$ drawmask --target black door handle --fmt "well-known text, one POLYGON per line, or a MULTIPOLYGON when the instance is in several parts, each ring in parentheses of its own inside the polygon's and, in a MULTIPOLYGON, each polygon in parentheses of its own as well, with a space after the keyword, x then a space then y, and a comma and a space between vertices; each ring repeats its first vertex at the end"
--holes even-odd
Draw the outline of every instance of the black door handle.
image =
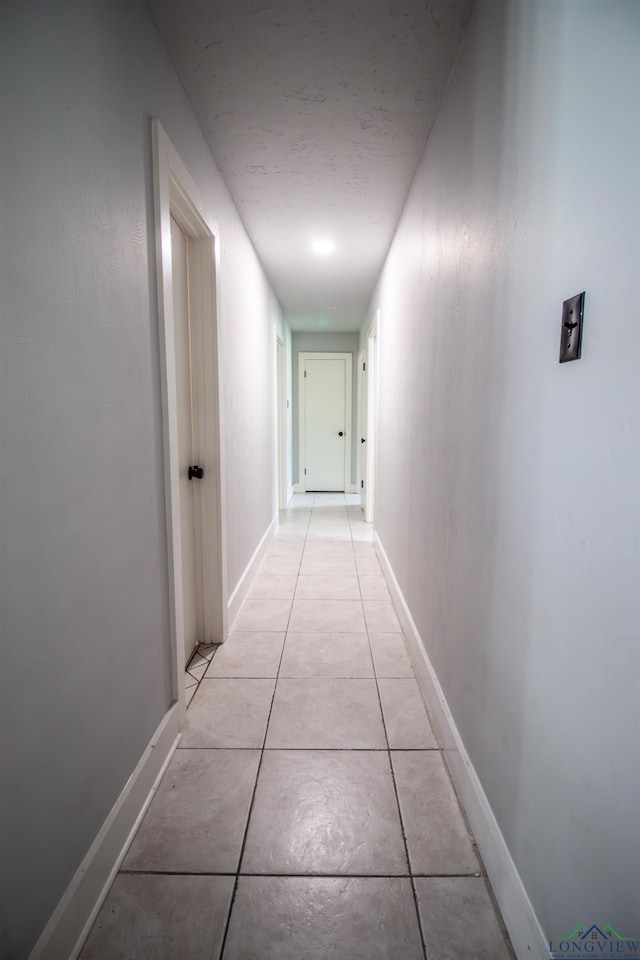
POLYGON ((361 438, 361 443, 365 443, 366 442, 366 438, 361 438))
POLYGON ((197 465, 193 465, 188 467, 188 476, 189 480, 196 479, 202 479, 204 475, 204 471, 203 468, 197 465))
POLYGON ((344 435, 343 432, 344 431, 339 431, 338 435, 341 437, 344 435))

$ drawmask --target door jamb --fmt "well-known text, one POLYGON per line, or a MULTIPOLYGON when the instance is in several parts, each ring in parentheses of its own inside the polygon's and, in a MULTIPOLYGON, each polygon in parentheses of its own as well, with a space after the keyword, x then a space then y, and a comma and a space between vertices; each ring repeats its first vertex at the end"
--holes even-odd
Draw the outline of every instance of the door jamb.
POLYGON ((363 448, 363 438, 366 443, 366 412, 367 408, 365 395, 366 383, 366 372, 362 369, 366 361, 366 348, 362 348, 358 353, 357 362, 357 434, 356 438, 357 450, 357 492, 360 496, 362 504, 363 492, 366 500, 366 490, 362 481, 367 482, 362 470, 363 448))
POLYGON ((304 364, 307 359, 321 359, 329 360, 342 359, 346 361, 345 366, 346 371, 345 386, 345 431, 347 439, 345 446, 345 465, 344 488, 345 493, 351 489, 352 409, 352 376, 353 354, 347 353, 299 352, 298 357, 298 382, 299 430, 298 434, 299 456, 299 488, 301 492, 306 492, 305 462, 306 458, 306 429, 305 425, 306 403, 304 376, 304 364))
POLYGON ((227 631, 226 524, 223 448, 221 440, 221 393, 219 385, 219 282, 219 227, 207 216, 200 193, 160 123, 153 118, 152 133, 154 179, 154 212, 156 247, 166 510, 172 679, 172 699, 180 703, 181 726, 186 716, 184 685, 184 636, 178 445, 178 430, 170 218, 172 214, 190 239, 190 320, 200 362, 193 372, 195 403, 193 428, 195 452, 213 482, 201 488, 200 513, 201 575, 208 589, 201 589, 202 614, 204 619, 204 641, 223 642, 227 631))
POLYGON ((380 312, 378 308, 373 322, 367 334, 367 346, 366 351, 367 361, 366 401, 367 405, 366 416, 367 467, 365 507, 365 522, 374 523, 376 490, 377 464, 378 381, 379 353, 379 341, 378 336, 380 312))
POLYGON ((286 347, 285 342, 279 334, 276 334, 276 378, 277 400, 276 404, 277 418, 277 488, 279 509, 286 509, 288 486, 287 479, 286 458, 286 427, 287 423, 286 406, 286 347))

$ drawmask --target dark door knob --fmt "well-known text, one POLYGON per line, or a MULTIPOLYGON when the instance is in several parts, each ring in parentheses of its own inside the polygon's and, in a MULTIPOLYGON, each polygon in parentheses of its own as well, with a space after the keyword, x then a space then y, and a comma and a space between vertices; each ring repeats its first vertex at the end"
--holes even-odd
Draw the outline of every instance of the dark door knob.
POLYGON ((203 468, 197 465, 192 465, 194 466, 189 466, 188 472, 188 476, 189 480, 196 479, 202 479, 204 475, 204 471, 203 468))
POLYGON ((361 438, 361 443, 365 443, 366 442, 366 438, 361 438))
POLYGON ((339 434, 338 434, 341 438, 344 435, 343 432, 344 431, 339 431, 339 434))

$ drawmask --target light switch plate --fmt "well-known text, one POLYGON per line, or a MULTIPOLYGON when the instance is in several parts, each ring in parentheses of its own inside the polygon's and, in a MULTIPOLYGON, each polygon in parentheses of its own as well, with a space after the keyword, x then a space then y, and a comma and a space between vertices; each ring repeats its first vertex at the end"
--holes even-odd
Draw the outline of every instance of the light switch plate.
POLYGON ((585 291, 563 302, 561 337, 559 361, 561 363, 576 360, 581 357, 581 348, 585 291))

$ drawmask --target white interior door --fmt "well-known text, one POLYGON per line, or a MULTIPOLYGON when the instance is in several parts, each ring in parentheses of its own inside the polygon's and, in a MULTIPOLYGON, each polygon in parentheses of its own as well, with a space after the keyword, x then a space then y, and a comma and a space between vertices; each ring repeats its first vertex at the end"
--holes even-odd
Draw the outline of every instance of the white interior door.
POLYGON ((219 379, 218 285, 220 246, 219 227, 203 207, 201 193, 160 124, 153 119, 154 213, 156 240, 163 428, 172 679, 172 698, 179 704, 180 726, 186 722, 184 667, 197 642, 220 643, 226 639, 228 616, 224 447, 221 441, 221 413, 219 379), (203 468, 203 479, 189 482, 188 467, 197 464, 203 468))
POLYGON ((378 393, 378 323, 380 312, 377 311, 375 324, 372 328, 367 339, 366 358, 366 432, 362 435, 367 439, 363 445, 366 449, 365 464, 366 468, 365 481, 365 500, 363 504, 366 522, 374 523, 377 444, 377 415, 378 393))
POLYGON ((184 663, 188 662, 198 642, 200 631, 197 580, 198 573, 196 528, 197 512, 195 504, 197 479, 189 479, 189 467, 194 465, 193 452, 193 423, 192 419, 193 397, 191 367, 191 342, 189 308, 189 246, 188 239, 175 219, 171 216, 172 272, 175 350, 178 426, 179 486, 181 538, 182 551, 181 566, 183 594, 184 628, 184 663))
POLYGON ((276 378, 277 390, 277 401, 276 405, 277 419, 276 427, 277 437, 277 477, 278 505, 280 509, 285 509, 287 505, 287 493, 286 440, 287 404, 286 395, 286 347, 284 341, 278 336, 276 340, 276 354, 277 374, 276 378))
POLYGON ((368 430, 368 408, 367 353, 364 349, 360 356, 360 396, 359 400, 360 406, 360 431, 359 442, 361 487, 360 492, 362 509, 366 511, 366 505, 368 485, 368 474, 367 470, 368 452, 367 434, 368 430))
POLYGON ((328 357, 311 357, 307 355, 303 359, 304 366, 302 382, 304 397, 304 411, 303 424, 304 444, 303 448, 305 489, 309 491, 344 491, 348 457, 348 446, 351 442, 350 425, 351 355, 328 357))

